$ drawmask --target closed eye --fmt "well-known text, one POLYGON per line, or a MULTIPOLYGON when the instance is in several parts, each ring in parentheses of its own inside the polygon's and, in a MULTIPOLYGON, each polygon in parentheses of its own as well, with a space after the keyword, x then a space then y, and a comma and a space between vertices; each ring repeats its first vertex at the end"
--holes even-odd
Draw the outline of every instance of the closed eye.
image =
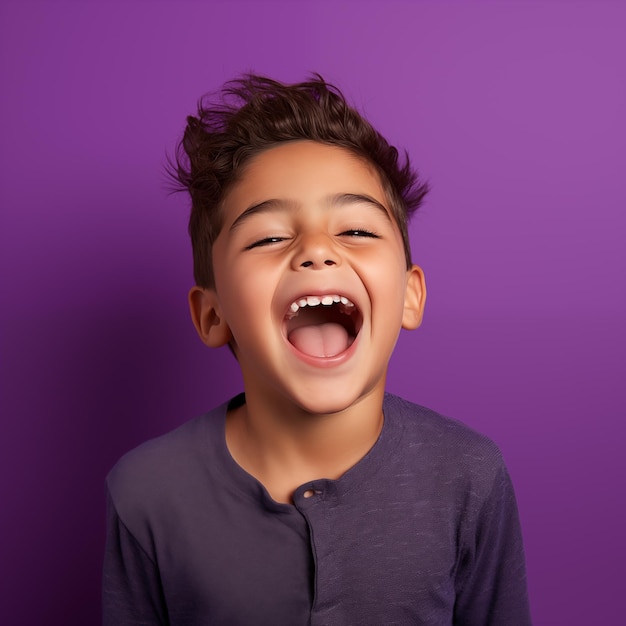
POLYGON ((267 246, 285 241, 286 237, 267 237, 260 240, 256 241, 249 245, 245 247, 245 250, 249 250, 258 247, 267 246))
POLYGON ((341 232, 339 236, 357 237, 380 238, 380 236, 374 232, 364 229, 349 229, 349 230, 341 232))

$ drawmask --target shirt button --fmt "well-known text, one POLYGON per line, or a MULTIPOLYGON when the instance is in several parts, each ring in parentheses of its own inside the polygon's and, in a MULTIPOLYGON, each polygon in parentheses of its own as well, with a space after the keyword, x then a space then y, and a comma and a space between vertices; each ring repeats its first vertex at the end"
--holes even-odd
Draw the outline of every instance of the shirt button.
POLYGON ((321 493, 321 491, 312 489, 307 490, 303 492, 303 497, 307 499, 313 497, 311 496, 317 495, 321 493))

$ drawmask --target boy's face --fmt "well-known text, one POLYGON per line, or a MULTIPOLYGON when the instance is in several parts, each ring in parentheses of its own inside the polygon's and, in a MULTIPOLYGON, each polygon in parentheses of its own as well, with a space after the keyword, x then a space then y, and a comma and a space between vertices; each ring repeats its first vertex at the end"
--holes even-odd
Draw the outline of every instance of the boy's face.
POLYGON ((344 149, 308 141, 283 144, 263 152, 247 164, 240 179, 223 200, 224 225, 213 246, 215 289, 193 288, 190 297, 193 318, 204 342, 215 347, 230 341, 242 370, 246 394, 260 396, 278 406, 291 403, 306 411, 319 414, 344 410, 375 391, 384 389, 387 366, 401 327, 416 328, 420 323, 425 295, 422 271, 415 266, 407 271, 401 234, 393 218, 375 169, 344 149))

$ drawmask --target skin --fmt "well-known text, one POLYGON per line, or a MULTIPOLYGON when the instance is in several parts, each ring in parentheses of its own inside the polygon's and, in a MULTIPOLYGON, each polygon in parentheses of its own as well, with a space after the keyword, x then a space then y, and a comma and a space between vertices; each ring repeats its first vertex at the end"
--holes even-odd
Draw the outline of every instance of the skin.
POLYGON ((375 443, 383 424, 382 403, 389 360, 401 328, 415 329, 421 322, 426 292, 422 270, 414 265, 407 270, 401 235, 375 170, 367 163, 342 148, 306 141, 286 143, 255 156, 223 202, 224 225, 213 246, 215 288, 194 287, 189 295, 192 318, 202 340, 212 348, 231 343, 243 373, 246 403, 226 416, 226 443, 235 461, 259 480, 277 502, 290 502, 294 490, 304 482, 318 478, 338 478, 363 457, 375 443), (330 358, 310 358, 296 350, 287 340, 285 320, 290 304, 302 296, 335 294, 347 296, 359 309, 362 320, 361 330, 349 350, 330 358))

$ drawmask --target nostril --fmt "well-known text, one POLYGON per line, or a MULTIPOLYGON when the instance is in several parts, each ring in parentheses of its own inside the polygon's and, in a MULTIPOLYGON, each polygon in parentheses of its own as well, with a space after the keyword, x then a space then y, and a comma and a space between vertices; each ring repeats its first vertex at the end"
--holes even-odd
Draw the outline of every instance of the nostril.
MULTIPOLYGON (((304 268, 315 267, 315 266, 320 267, 319 264, 314 261, 310 260, 308 260, 300 263, 300 267, 304 268)), ((335 260, 329 259, 325 259, 327 260, 324 260, 323 264, 327 266, 333 266, 337 264, 335 260)))

